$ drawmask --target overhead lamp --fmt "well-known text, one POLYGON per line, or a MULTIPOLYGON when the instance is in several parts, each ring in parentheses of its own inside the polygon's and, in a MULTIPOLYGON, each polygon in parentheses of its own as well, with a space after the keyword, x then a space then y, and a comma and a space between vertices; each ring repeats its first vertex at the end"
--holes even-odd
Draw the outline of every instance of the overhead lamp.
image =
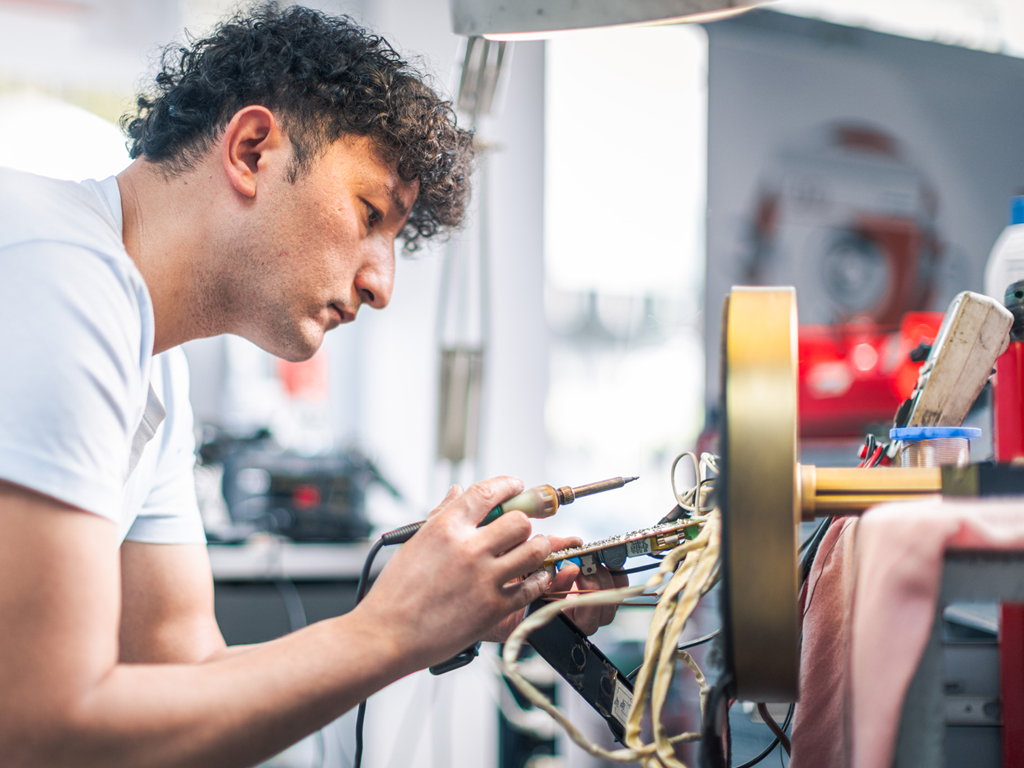
POLYGON ((453 30, 457 35, 480 36, 493 40, 516 40, 545 39, 558 32, 588 28, 708 22, 739 14, 759 4, 763 0, 451 0, 453 30))

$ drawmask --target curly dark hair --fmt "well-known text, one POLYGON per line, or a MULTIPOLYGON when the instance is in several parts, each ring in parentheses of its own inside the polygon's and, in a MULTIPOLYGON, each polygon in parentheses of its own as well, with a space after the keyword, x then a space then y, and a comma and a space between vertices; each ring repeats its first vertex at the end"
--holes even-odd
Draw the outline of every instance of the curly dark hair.
POLYGON ((451 103, 441 99, 383 38, 368 33, 347 16, 334 17, 300 6, 281 8, 274 1, 241 11, 218 26, 210 36, 190 42, 189 48, 172 45, 165 48, 153 90, 137 98, 137 113, 123 116, 120 123, 129 137, 130 157, 144 157, 163 166, 165 173, 173 176, 193 168, 220 136, 236 111, 256 103, 276 112, 291 142, 295 156, 289 178, 295 182, 333 142, 346 135, 370 137, 382 161, 394 167, 405 182, 419 181, 419 194, 401 234, 407 250, 416 251, 422 239, 461 225, 467 207, 473 151, 471 132, 459 128, 451 103))

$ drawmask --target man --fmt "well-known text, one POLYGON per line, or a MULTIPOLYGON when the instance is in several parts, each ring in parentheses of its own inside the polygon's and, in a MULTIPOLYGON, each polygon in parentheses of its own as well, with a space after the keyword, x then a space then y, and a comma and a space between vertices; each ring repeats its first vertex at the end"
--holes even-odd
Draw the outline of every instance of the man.
MULTIPOLYGON (((226 648, 214 618, 211 575, 191 482, 191 423, 181 342, 221 333, 236 333, 289 360, 307 359, 320 345, 324 332, 354 319, 361 304, 384 309, 391 295, 396 237, 411 245, 461 222, 468 190, 471 137, 457 128, 451 111, 385 43, 345 20, 271 5, 237 17, 203 40, 166 58, 153 94, 139 99, 138 116, 127 125, 134 163, 115 179, 78 185, 0 170, 0 646, 0 764, 14 767, 248 766, 282 750, 401 676, 450 657, 480 637, 502 637, 523 607, 548 589, 568 590, 578 573, 570 567, 551 580, 536 569, 559 540, 530 536, 529 520, 517 512, 477 529, 488 510, 523 487, 505 476, 450 491, 418 534, 398 550, 362 604, 351 612, 263 645, 226 648)), ((575 616, 590 631, 612 618, 603 608, 575 616)), ((587 588, 611 586, 612 576, 605 571, 579 584, 587 588)))

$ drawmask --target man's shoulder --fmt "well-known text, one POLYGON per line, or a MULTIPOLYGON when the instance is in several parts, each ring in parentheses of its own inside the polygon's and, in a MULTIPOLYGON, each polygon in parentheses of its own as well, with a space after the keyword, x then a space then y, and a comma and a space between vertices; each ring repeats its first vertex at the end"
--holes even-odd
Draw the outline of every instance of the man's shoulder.
POLYGON ((127 296, 144 321, 150 314, 148 293, 144 281, 122 244, 120 219, 115 219, 112 209, 118 195, 105 185, 116 184, 116 180, 77 182, 59 180, 0 167, 0 273, 8 277, 15 275, 39 277, 37 285, 61 286, 71 291, 84 290, 86 285, 94 281, 127 296))
POLYGON ((119 253, 124 250, 120 240, 119 227, 111 215, 110 210, 93 188, 79 183, 54 179, 0 167, 0 248, 36 241, 61 242, 103 252, 119 253))

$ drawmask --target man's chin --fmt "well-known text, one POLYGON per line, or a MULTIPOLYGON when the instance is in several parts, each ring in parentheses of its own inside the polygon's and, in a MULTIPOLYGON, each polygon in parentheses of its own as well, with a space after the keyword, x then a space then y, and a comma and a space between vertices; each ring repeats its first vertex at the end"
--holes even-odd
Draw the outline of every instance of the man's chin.
POLYGON ((303 337, 286 346, 277 356, 289 362, 303 362, 312 358, 321 347, 323 340, 323 331, 312 337, 303 337))
POLYGON ((319 349, 323 341, 324 331, 320 326, 293 328, 287 336, 283 334, 272 334, 266 337, 249 339, 259 347, 277 357, 289 362, 303 362, 311 358, 319 349))
POLYGON ((319 344, 317 347, 300 352, 290 350, 285 353, 271 353, 288 362, 297 363, 304 362, 312 358, 319 349, 319 344))

